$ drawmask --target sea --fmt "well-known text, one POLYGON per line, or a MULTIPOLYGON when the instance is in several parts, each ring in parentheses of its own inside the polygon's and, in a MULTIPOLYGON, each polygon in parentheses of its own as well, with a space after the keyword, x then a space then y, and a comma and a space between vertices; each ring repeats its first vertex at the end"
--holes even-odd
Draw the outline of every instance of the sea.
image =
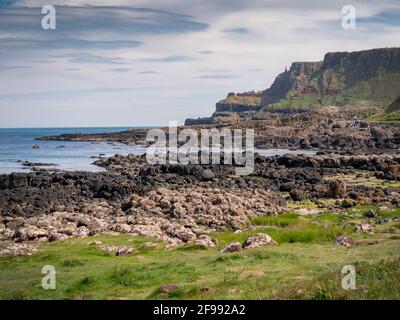
POLYGON ((117 143, 109 144, 106 142, 95 144, 88 142, 50 141, 38 141, 34 139, 43 136, 57 135, 67 133, 83 133, 87 134, 94 133, 101 133, 105 132, 110 133, 126 130, 127 128, 120 127, 98 128, 90 127, 92 128, 22 128, 4 129, 0 128, 0 173, 27 172, 31 168, 22 166, 22 161, 28 161, 38 163, 48 163, 55 164, 54 168, 69 171, 90 171, 94 172, 105 170, 93 164, 97 157, 103 156, 106 157, 118 154, 126 155, 130 153, 137 154, 143 154, 145 151, 145 147, 137 146, 129 146, 117 143), (35 144, 39 145, 40 149, 32 149, 35 144))
MULTIPOLYGON (((18 172, 28 172, 32 169, 22 165, 24 161, 53 164, 51 168, 68 171, 84 171, 97 172, 104 171, 104 169, 93 164, 94 161, 100 157, 108 157, 117 154, 125 155, 130 154, 143 154, 147 151, 145 146, 128 146, 124 144, 103 142, 95 144, 88 142, 48 141, 39 141, 34 139, 38 137, 65 134, 70 133, 74 134, 79 133, 109 133, 122 131, 129 128, 123 127, 91 127, 89 128, 0 128, 0 174, 18 172), (39 144, 39 149, 32 148, 34 144, 39 144)), ((288 154, 314 154, 315 152, 307 150, 265 149, 266 150, 255 150, 265 156, 270 156, 288 154)))

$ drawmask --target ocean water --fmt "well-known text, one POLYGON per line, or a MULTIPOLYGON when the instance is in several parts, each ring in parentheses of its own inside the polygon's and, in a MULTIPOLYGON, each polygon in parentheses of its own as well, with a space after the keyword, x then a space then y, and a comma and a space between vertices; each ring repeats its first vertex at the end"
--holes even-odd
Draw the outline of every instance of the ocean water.
POLYGON ((25 161, 47 163, 53 163, 57 165, 54 168, 63 170, 76 171, 80 170, 85 171, 103 171, 104 169, 92 164, 96 159, 92 158, 100 155, 111 156, 117 154, 121 154, 125 155, 130 153, 141 154, 145 152, 144 147, 136 146, 129 146, 121 144, 109 144, 105 142, 94 144, 87 142, 49 141, 39 141, 35 140, 36 137, 61 134, 66 133, 91 133, 116 132, 125 130, 128 128, 118 128, 113 127, 109 128, 32 128, 0 129, 0 173, 25 172, 31 170, 27 167, 23 167, 19 161, 25 161), (32 149, 33 144, 39 144, 41 149, 32 149))
MULTIPOLYGON (((94 172, 103 171, 103 168, 93 165, 93 163, 100 154, 105 157, 112 156, 116 154, 142 154, 146 152, 146 148, 141 146, 129 146, 122 144, 115 143, 111 144, 104 142, 97 144, 93 144, 89 142, 45 141, 39 141, 34 139, 41 136, 57 135, 67 133, 107 133, 122 131, 128 129, 123 127, 115 127, 105 128, 101 128, 32 128, 4 129, 0 128, 0 173, 25 172, 31 171, 29 167, 24 167, 21 162, 25 161, 56 164, 51 168, 70 171, 89 171, 94 172), (32 149, 33 144, 38 144, 41 149, 32 149)), ((261 150, 257 149, 255 150, 262 155, 267 156, 290 154, 314 154, 314 151, 304 150, 270 149, 261 150)))

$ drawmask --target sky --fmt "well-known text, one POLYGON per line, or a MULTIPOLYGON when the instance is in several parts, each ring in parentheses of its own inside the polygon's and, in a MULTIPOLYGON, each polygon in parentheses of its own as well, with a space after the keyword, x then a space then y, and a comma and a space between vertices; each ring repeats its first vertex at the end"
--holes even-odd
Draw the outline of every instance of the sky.
POLYGON ((400 47, 400 1, 396 0, 215 0, 43 0, 0 0, 0 127, 156 126, 168 125, 169 120, 182 124, 186 118, 209 116, 214 111, 216 102, 224 98, 228 92, 242 92, 250 90, 264 90, 272 84, 276 76, 296 61, 321 61, 327 52, 353 51, 385 47, 400 47), (44 16, 41 12, 43 5, 53 5, 56 9, 56 30, 42 30, 41 23, 44 16), (342 8, 346 4, 356 8, 356 30, 342 29, 342 8))

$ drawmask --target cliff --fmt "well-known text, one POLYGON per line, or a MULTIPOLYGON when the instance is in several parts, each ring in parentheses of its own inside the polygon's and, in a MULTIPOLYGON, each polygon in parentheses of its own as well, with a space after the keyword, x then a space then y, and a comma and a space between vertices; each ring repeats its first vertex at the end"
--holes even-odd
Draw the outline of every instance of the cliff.
POLYGON ((229 121, 237 121, 241 119, 265 119, 272 113, 284 113, 301 112, 317 107, 330 106, 363 108, 375 108, 382 111, 396 99, 400 94, 400 48, 384 48, 354 52, 341 52, 327 53, 322 61, 316 62, 294 62, 289 69, 278 75, 272 85, 267 89, 261 92, 248 92, 239 94, 229 93, 227 97, 216 104, 216 112, 211 118, 195 119, 188 119, 188 123, 193 124, 197 121, 201 124, 229 121))
POLYGON ((400 48, 386 48, 354 52, 345 52, 327 53, 322 62, 301 62, 293 63, 290 69, 279 75, 269 89, 265 90, 262 102, 263 107, 257 115, 262 117, 266 112, 291 110, 312 108, 316 106, 327 106, 331 105, 361 107, 365 106, 383 108, 400 95, 400 88, 397 84, 400 80, 400 48))

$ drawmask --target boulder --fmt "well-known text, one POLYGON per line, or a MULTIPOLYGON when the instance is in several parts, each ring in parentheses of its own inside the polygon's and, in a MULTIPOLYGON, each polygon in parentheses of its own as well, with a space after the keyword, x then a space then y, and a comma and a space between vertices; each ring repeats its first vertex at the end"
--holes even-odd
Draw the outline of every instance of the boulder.
POLYGON ((209 169, 206 169, 202 171, 201 176, 202 180, 208 181, 214 179, 215 177, 215 175, 213 171, 209 169))
POLYGON ((305 196, 304 197, 304 193, 303 191, 299 189, 294 189, 296 190, 291 191, 289 194, 292 199, 292 200, 296 201, 300 201, 304 200, 305 196))
POLYGON ((347 191, 346 183, 343 181, 338 180, 334 180, 330 182, 329 187, 328 196, 333 197, 344 197, 347 191))
POLYGON ((228 253, 240 251, 242 250, 242 246, 239 242, 235 242, 233 243, 232 243, 227 246, 222 250, 221 249, 221 253, 228 253))
POLYGON ((215 242, 213 242, 217 240, 213 240, 210 236, 204 234, 199 236, 198 237, 194 242, 197 246, 198 245, 205 247, 215 247, 215 242))
POLYGON ((277 242, 270 237, 269 235, 261 233, 260 233, 255 236, 251 236, 246 239, 242 246, 244 249, 257 248, 262 246, 271 245, 277 245, 277 242))
POLYGON ((374 139, 378 141, 382 141, 388 138, 389 136, 388 132, 383 129, 379 127, 371 127, 370 130, 371 135, 374 139))
POLYGON ((347 236, 340 236, 335 239, 335 243, 347 247, 353 246, 355 243, 353 239, 347 236))
POLYGON ((357 232, 368 233, 372 233, 374 230, 374 228, 368 224, 366 223, 360 223, 356 225, 356 230, 357 232))
POLYGON ((48 238, 49 242, 59 241, 63 241, 69 238, 67 235, 60 233, 54 232, 56 233, 50 233, 48 238))

